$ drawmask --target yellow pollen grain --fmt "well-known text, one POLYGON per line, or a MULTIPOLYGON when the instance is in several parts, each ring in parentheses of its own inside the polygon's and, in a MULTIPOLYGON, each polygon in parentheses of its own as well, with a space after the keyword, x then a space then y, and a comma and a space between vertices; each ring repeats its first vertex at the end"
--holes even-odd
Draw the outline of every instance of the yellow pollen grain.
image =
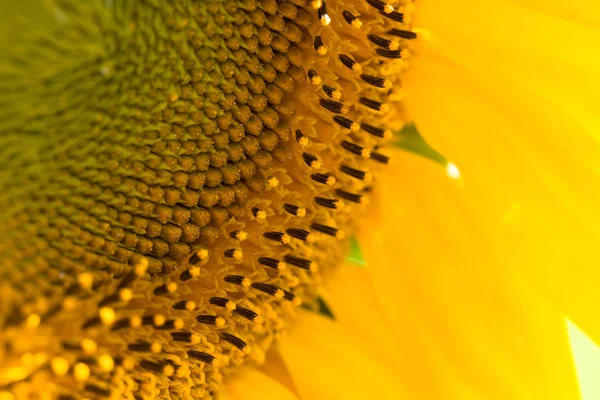
POLYGON ((175 93, 170 93, 172 94, 169 94, 168 98, 170 102, 174 102, 178 100, 179 96, 175 93))
POLYGON ((241 286, 246 289, 250 287, 251 283, 251 280, 248 278, 243 278, 242 283, 241 281, 241 286))
POLYGON ((392 88, 393 86, 392 82, 390 80, 386 79, 385 79, 383 83, 383 85, 384 89, 388 90, 392 88))
POLYGON ((389 46, 390 50, 394 51, 399 49, 400 45, 400 42, 396 40, 392 40, 389 46))
POLYGON ((237 305, 232 301, 228 301, 226 304, 226 309, 230 311, 232 311, 236 309, 237 307, 237 305))
MULTIPOLYGON (((306 148, 310 146, 311 144, 310 139, 307 139, 309 138, 305 136, 301 138, 300 138, 298 142, 302 148, 306 148)), ((340 96, 341 98, 341 95, 340 96)))
POLYGON ((85 354, 90 355, 94 354, 97 350, 97 344, 94 340, 87 338, 86 338, 82 340, 80 344, 81 348, 85 354))
POLYGON ((338 230, 336 234, 336 238, 339 240, 341 240, 345 239, 346 235, 345 231, 341 230, 338 230))
POLYGON ((366 158, 370 158, 371 154, 371 150, 367 149, 363 149, 361 152, 361 157, 366 158))
POLYGON ((113 370, 114 366, 114 360, 111 356, 107 354, 102 354, 104 355, 100 355, 97 359, 97 363, 101 370, 105 372, 109 372, 113 370))
POLYGON ((340 100, 341 98, 341 92, 338 90, 336 89, 335 88, 331 94, 331 97, 335 100, 340 100))
POLYGON ((291 240, 291 237, 289 235, 285 234, 284 234, 281 239, 281 242, 284 244, 289 244, 291 240))
POLYGON ((177 291, 178 286, 176 282, 169 282, 166 286, 167 291, 172 294, 173 293, 177 291))
POLYGON ((259 315, 259 316, 256 317, 253 322, 258 325, 261 325, 265 323, 263 322, 265 322, 263 317, 259 315))
POLYGON ((322 84, 322 80, 320 76, 312 76, 314 77, 310 78, 310 81, 313 85, 318 86, 322 84))
POLYGON ((307 210, 304 208, 302 207, 297 210, 296 215, 298 217, 305 217, 307 213, 307 210))
POLYGON ((111 325, 115 322, 116 316, 115 311, 111 308, 107 307, 104 307, 99 310, 99 315, 101 320, 104 325, 111 325))
POLYGON ((277 270, 281 271, 285 271, 287 268, 287 264, 284 262, 279 262, 278 267, 277 265, 277 270))
POLYGON ((298 297, 296 297, 292 300, 292 304, 295 306, 300 306, 302 304, 302 300, 301 298, 297 296, 298 297))
POLYGON ((256 213, 256 219, 261 220, 265 220, 267 215, 265 211, 261 210, 256 213))
POLYGON ((331 22, 331 19, 329 15, 327 14, 325 14, 321 17, 320 22, 322 26, 329 26, 331 22))
POLYGON ((148 259, 144 257, 136 264, 134 268, 134 272, 136 276, 141 277, 145 274, 149 265, 149 263, 148 259))
POLYGON ((177 317, 174 321, 174 328, 178 330, 183 328, 184 326, 184 321, 182 319, 178 318, 177 317))
POLYGON ((321 46, 317 49, 317 53, 322 56, 326 55, 328 51, 328 50, 325 46, 321 46))
POLYGON ((318 264, 316 262, 312 262, 309 268, 310 271, 313 272, 318 272, 319 268, 318 264))
POLYGON ((77 306, 78 300, 73 296, 68 296, 63 299, 62 306, 65 311, 69 311, 74 310, 77 306))
POLYGON ((217 317, 215 321, 215 325, 218 327, 224 327, 226 322, 224 318, 220 317, 217 317))
POLYGON ((90 376, 90 370, 89 366, 83 363, 76 363, 73 369, 73 372, 75 379, 79 381, 83 381, 87 380, 90 376))
POLYGON ((179 378, 186 378, 190 376, 190 369, 188 365, 186 363, 178 368, 176 372, 176 376, 179 378))
POLYGON ((165 324, 166 320, 165 316, 164 316, 161 314, 156 314, 153 318, 153 324, 158 327, 162 326, 165 324))
POLYGON ((319 9, 322 5, 323 4, 322 0, 312 0, 311 2, 311 6, 315 9, 319 9))
POLYGON ((54 374, 60 377, 65 376, 67 373, 69 369, 69 363, 65 358, 61 357, 55 357, 51 362, 51 367, 54 374))
POLYGON ((311 161, 310 168, 315 169, 320 169, 322 167, 322 163, 318 160, 311 161))
POLYGON ((355 122, 353 122, 350 127, 351 132, 358 132, 360 129, 360 124, 359 124, 355 122))
POLYGON ((352 70, 357 73, 359 73, 359 74, 363 72, 363 69, 361 65, 357 62, 352 65, 352 70))
POLYGON ((392 5, 386 4, 384 7, 384 13, 389 14, 393 12, 394 11, 394 7, 392 5))
POLYGON ((119 290, 119 297, 121 300, 122 301, 126 302, 130 301, 133 297, 133 293, 131 289, 127 288, 126 288, 119 290))
POLYGON ((307 242, 312 244, 316 242, 317 240, 317 235, 311 233, 307 235, 306 240, 307 242))
POLYGON ((135 363, 134 359, 130 357, 123 358, 122 365, 124 369, 129 371, 134 369, 135 367, 135 363))
POLYGON ((193 267, 188 270, 190 275, 194 278, 200 276, 200 268, 198 267, 193 267))
POLYGON ((194 311, 196 308, 196 303, 193 301, 187 301, 185 307, 187 311, 194 311))
POLYGON ((243 251, 241 249, 237 249, 233 251, 233 258, 238 261, 240 261, 243 257, 243 251))
POLYGON ((267 186, 270 188, 274 188, 278 186, 279 184, 279 180, 275 177, 272 176, 267 179, 267 186))
POLYGON ((206 249, 201 249, 197 251, 196 254, 201 261, 203 261, 209 258, 209 251, 206 249))
POLYGON ((356 29, 360 29, 362 26, 362 22, 357 18, 351 22, 351 27, 355 28, 356 29))
POLYGON ((242 352, 246 355, 247 355, 251 354, 252 350, 251 346, 247 345, 243 348, 242 352))
POLYGON ((326 183, 329 186, 331 186, 335 185, 336 181, 336 178, 332 176, 331 176, 327 178, 326 183))
POLYGON ((142 318, 138 316, 134 316, 129 319, 129 325, 134 328, 141 326, 142 322, 142 318))
POLYGON ((163 370, 163 374, 168 377, 173 375, 175 372, 175 370, 173 366, 169 364, 169 365, 164 366, 163 370))
POLYGON ((199 344, 201 340, 199 336, 195 334, 192 334, 190 338, 190 343, 193 345, 199 344))
POLYGON ((248 233, 245 231, 238 231, 236 235, 236 239, 240 242, 247 240, 248 236, 248 233))
POLYGON ((79 284, 82 288, 86 290, 90 290, 92 288, 93 282, 93 276, 91 273, 85 272, 87 273, 81 273, 77 276, 77 280, 79 284))
POLYGON ((274 295, 275 298, 280 300, 284 298, 285 296, 285 292, 281 289, 277 289, 277 290, 274 295))
POLYGON ((380 107, 380 112, 383 113, 388 113, 390 109, 389 105, 387 103, 383 103, 380 107))
POLYGON ((161 352, 162 350, 162 345, 159 343, 153 342, 150 347, 151 352, 156 354, 161 352))
POLYGON ((41 321, 41 319, 39 315, 37 314, 31 314, 27 317, 26 321, 26 325, 27 327, 32 329, 38 327, 41 321))
POLYGON ((401 56, 401 58, 405 59, 410 57, 410 51, 406 49, 402 49, 400 54, 401 56))

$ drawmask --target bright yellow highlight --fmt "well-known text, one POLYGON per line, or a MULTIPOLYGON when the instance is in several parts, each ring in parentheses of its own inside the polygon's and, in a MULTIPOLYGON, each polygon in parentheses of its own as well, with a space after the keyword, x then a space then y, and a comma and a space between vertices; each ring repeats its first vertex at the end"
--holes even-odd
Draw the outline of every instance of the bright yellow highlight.
POLYGON ((582 400, 595 400, 600 399, 600 379, 599 375, 600 369, 600 347, 595 343, 571 321, 567 319, 566 323, 577 373, 580 391, 582 400))

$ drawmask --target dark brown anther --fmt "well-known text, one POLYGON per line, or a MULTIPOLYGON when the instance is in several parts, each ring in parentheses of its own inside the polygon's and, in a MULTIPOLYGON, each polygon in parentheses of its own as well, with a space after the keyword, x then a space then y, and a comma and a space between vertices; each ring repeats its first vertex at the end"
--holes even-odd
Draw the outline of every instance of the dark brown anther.
POLYGON ((340 54, 338 57, 341 62, 345 66, 349 69, 356 72, 362 72, 362 67, 353 59, 349 56, 345 54, 340 54))
POLYGON ((368 4, 385 14, 387 15, 393 12, 394 8, 390 5, 380 0, 366 0, 368 4))
POLYGON ((259 318, 259 315, 255 312, 247 308, 241 307, 237 307, 233 312, 234 312, 234 314, 238 315, 252 322, 261 323, 262 323, 262 318, 259 318))
POLYGON ((332 209, 338 209, 339 207, 339 200, 337 199, 330 199, 319 197, 315 197, 314 199, 317 204, 324 207, 332 209))
POLYGON ((310 260, 290 255, 285 255, 284 258, 285 262, 289 264, 297 267, 302 269, 311 270, 311 267, 314 263, 310 260))
POLYGON ((365 179, 367 175, 365 171, 360 170, 350 167, 346 165, 341 165, 340 167, 340 171, 354 178, 361 180, 365 180, 365 179))
POLYGON ((384 78, 374 76, 366 74, 361 74, 360 77, 363 81, 372 86, 379 88, 390 89, 391 87, 391 82, 388 80, 384 78))
POLYGON ((397 29, 392 29, 387 32, 387 33, 394 36, 409 40, 416 39, 417 37, 417 33, 412 31, 397 29))
POLYGON ((263 237, 270 240, 285 244, 289 243, 290 237, 285 234, 281 232, 275 232, 271 231, 269 232, 265 232, 263 233, 263 237))
POLYGON ((331 99, 321 98, 319 100, 319 104, 327 110, 336 114, 342 114, 347 112, 348 111, 346 107, 345 107, 343 103, 331 99))
POLYGON ((323 233, 327 235, 335 237, 339 239, 343 239, 345 236, 344 232, 336 228, 329 226, 317 223, 311 223, 311 228, 316 231, 323 233))
POLYGON ((380 48, 377 48, 376 51, 377 54, 383 57, 393 59, 398 59, 402 58, 401 51, 402 50, 388 50, 380 48))
POLYGON ((327 49, 324 44, 322 39, 321 36, 317 35, 314 40, 314 48, 317 52, 317 53, 321 55, 325 55, 327 53, 327 49))
POLYGON ((332 119, 342 127, 348 129, 353 132, 357 132, 360 128, 360 125, 352 120, 348 118, 338 115, 337 115, 332 119))
POLYGON ((283 205, 284 210, 288 213, 292 215, 300 217, 304 217, 306 214, 306 209, 298 206, 287 203, 283 205))
POLYGON ((220 334, 221 338, 234 346, 244 353, 248 353, 248 347, 246 342, 236 336, 229 333, 224 332, 220 334))
POLYGON ((388 164, 389 161, 389 157, 380 153, 376 152, 372 152, 371 154, 371 158, 376 161, 384 164, 388 164))
POLYGON ((300 240, 305 241, 313 242, 315 240, 311 240, 312 237, 310 232, 306 230, 297 228, 288 228, 286 231, 287 234, 292 237, 300 240))
POLYGON ((342 14, 346 22, 354 28, 358 28, 362 25, 360 21, 351 12, 347 10, 342 10, 342 14))
POLYGON ((388 105, 383 105, 381 102, 364 97, 359 97, 359 102, 369 108, 376 111, 386 111, 388 107, 386 106, 388 105))
POLYGON ((336 189, 336 195, 337 195, 345 200, 356 203, 361 203, 363 199, 363 196, 359 194, 350 193, 340 189, 336 189))
POLYGON ((345 141, 340 142, 341 146, 346 150, 354 154, 361 156, 365 158, 369 158, 371 152, 363 147, 357 144, 349 142, 344 140, 345 141))
POLYGON ((192 359, 200 361, 207 364, 212 365, 212 364, 215 359, 215 357, 207 353, 202 352, 194 350, 187 350, 187 355, 192 359))
POLYGON ((276 269, 281 271, 285 269, 285 263, 282 262, 274 258, 268 257, 259 257, 257 260, 259 264, 272 268, 276 269))
POLYGON ((309 153, 304 152, 302 155, 304 161, 306 165, 310 167, 310 168, 317 169, 321 167, 321 163, 317 158, 317 157, 309 153))
POLYGON ((381 12, 379 13, 397 22, 403 23, 404 21, 404 14, 396 11, 393 11, 390 13, 381 12))

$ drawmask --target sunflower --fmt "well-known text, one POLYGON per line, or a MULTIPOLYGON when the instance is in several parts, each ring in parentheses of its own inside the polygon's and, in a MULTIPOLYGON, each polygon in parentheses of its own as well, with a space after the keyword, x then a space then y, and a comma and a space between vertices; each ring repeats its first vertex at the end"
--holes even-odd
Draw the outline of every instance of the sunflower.
POLYGON ((598 92, 598 66, 590 44, 600 43, 594 4, 528 0, 454 1, 195 0, 95 1, 10 2, 1 18, 0 98, 0 295, 0 391, 5 398, 276 398, 576 399, 579 395, 564 322, 565 314, 594 339, 600 338, 600 325, 594 317, 598 224, 598 140, 595 108, 598 92))

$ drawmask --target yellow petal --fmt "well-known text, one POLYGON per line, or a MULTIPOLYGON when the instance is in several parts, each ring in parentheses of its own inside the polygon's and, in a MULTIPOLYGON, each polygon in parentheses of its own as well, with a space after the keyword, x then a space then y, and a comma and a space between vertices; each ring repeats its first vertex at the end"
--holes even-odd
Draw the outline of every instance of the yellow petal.
MULTIPOLYGON (((600 149, 600 68, 595 52, 600 42, 600 31, 587 24, 578 24, 572 19, 559 19, 539 4, 524 2, 465 0, 461 9, 442 1, 429 1, 420 11, 420 23, 431 31, 431 40, 416 60, 409 82, 408 109, 425 138, 459 166, 467 188, 469 202, 480 207, 476 210, 479 229, 488 232, 491 251, 497 263, 539 290, 595 340, 600 342, 600 325, 596 305, 600 303, 600 271, 595 264, 600 257, 600 149), (458 18, 464 23, 454 24, 458 18)), ((591 11, 596 2, 581 2, 591 11)))
POLYGON ((372 352, 368 344, 338 323, 320 315, 304 311, 299 313, 299 320, 287 337, 280 342, 279 350, 293 378, 297 389, 302 399, 318 400, 323 399, 365 399, 369 398, 400 399, 411 398, 405 396, 400 383, 401 376, 397 375, 384 361, 377 358, 372 352))
POLYGON ((371 219, 374 223, 360 238, 375 292, 396 332, 398 353, 409 355, 408 361, 416 370, 413 376, 423 388, 430 381, 427 391, 437 390, 440 398, 520 398, 568 399, 577 398, 578 394, 563 317, 537 291, 514 278, 512 269, 498 261, 486 224, 478 218, 477 210, 487 205, 471 202, 466 188, 449 178, 442 167, 410 154, 397 152, 394 156, 395 164, 382 176, 381 195, 376 206, 380 213, 371 219), (415 361, 418 351, 423 359, 415 361), (450 371, 455 374, 442 379, 450 371))
POLYGON ((291 392, 288 388, 266 374, 255 369, 246 367, 240 369, 233 375, 227 379, 219 396, 220 400, 263 400, 267 399, 286 400, 299 400, 297 396, 291 392))

